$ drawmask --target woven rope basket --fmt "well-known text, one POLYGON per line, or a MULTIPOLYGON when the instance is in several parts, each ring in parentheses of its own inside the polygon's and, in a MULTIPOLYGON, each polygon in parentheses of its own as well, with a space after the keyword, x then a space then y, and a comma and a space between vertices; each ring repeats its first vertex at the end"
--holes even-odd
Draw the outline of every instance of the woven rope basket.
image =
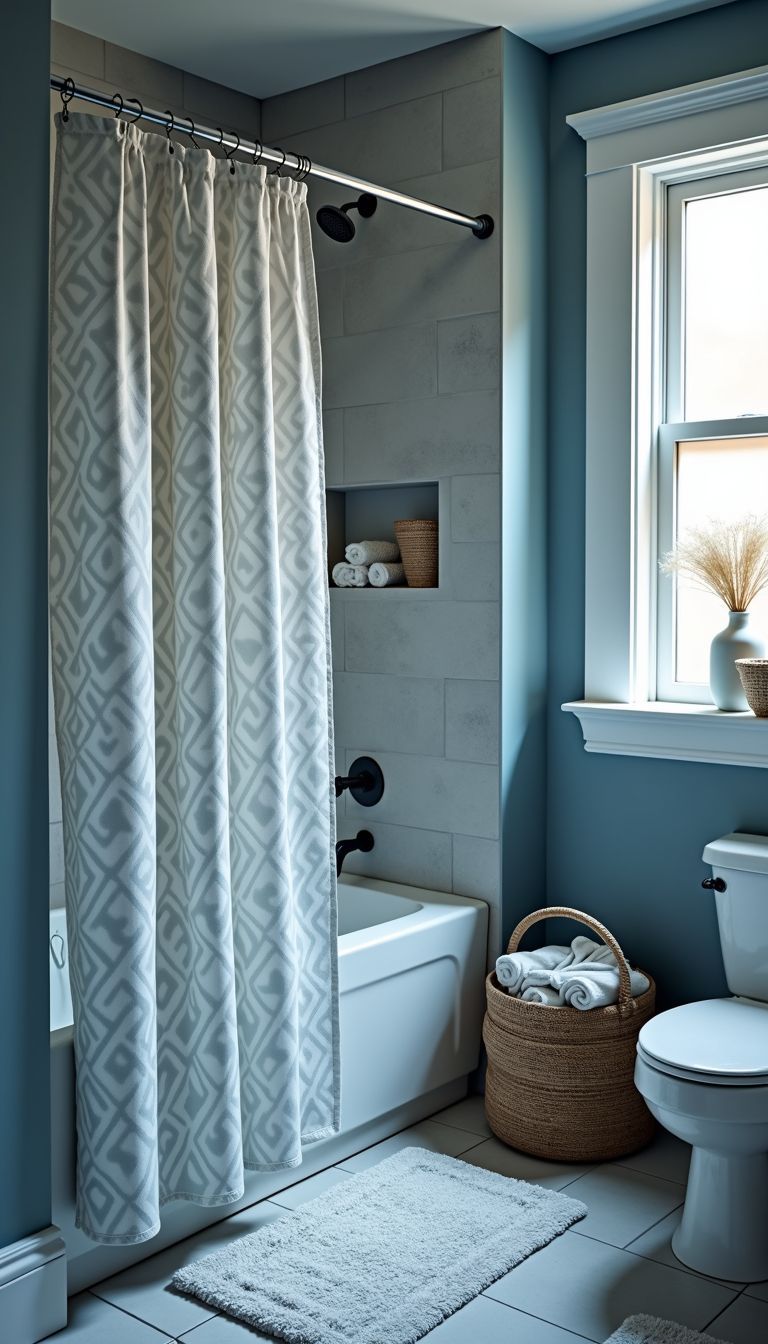
POLYGON ((768 659, 736 659, 736 664, 747 701, 750 708, 757 717, 768 718, 768 659))
POLYGON ((569 1161, 606 1160, 636 1151, 650 1141, 655 1123, 633 1082, 638 1032, 655 1011, 655 984, 651 979, 649 989, 636 1000, 632 998, 628 965, 619 943, 601 923, 576 909, 552 907, 533 912, 520 922, 511 936, 508 952, 516 952, 524 933, 538 921, 562 915, 583 923, 612 949, 619 968, 620 985, 617 1005, 585 1011, 525 1002, 502 990, 493 971, 487 978, 487 1010, 482 1034, 488 1054, 485 1105, 489 1126, 499 1139, 518 1150, 544 1158, 569 1161))
POLYGON ((434 588, 438 583, 438 524, 433 520, 400 520, 394 522, 394 532, 400 549, 407 585, 411 587, 434 588))

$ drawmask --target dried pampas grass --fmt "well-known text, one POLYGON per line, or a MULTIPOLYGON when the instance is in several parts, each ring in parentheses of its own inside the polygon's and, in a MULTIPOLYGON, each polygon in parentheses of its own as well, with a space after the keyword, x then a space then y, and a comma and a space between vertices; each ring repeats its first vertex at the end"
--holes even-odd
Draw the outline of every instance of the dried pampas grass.
POLYGON ((705 527, 691 529, 674 550, 665 556, 660 563, 661 572, 690 577, 700 586, 718 596, 730 611, 745 612, 760 592, 768 586, 768 516, 747 515, 732 523, 712 519, 705 527))

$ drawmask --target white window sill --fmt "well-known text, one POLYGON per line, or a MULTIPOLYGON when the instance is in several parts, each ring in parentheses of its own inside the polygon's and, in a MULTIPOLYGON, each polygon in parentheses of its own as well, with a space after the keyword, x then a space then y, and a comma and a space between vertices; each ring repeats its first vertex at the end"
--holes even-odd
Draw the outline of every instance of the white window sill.
POLYGON ((742 713, 727 713, 710 706, 663 702, 653 702, 629 704, 588 701, 576 701, 563 704, 562 709, 577 716, 582 727, 585 748, 588 752, 768 768, 768 719, 758 719, 749 711, 742 713))

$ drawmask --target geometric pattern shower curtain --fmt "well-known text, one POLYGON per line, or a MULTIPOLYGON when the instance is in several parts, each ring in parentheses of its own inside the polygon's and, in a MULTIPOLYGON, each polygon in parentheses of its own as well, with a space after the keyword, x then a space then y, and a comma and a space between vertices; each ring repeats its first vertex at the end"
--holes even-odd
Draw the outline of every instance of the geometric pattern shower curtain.
POLYGON ((303 1144, 337 1132, 339 1124, 338 1006, 329 616, 325 552, 318 315, 305 186, 253 166, 216 161, 206 150, 177 146, 118 121, 73 114, 58 130, 52 261, 50 532, 51 632, 56 726, 61 766, 77 1085, 78 1225, 96 1241, 127 1245, 156 1235, 161 1204, 178 1198, 215 1206, 241 1197, 244 1167, 270 1171, 300 1164, 303 1144))

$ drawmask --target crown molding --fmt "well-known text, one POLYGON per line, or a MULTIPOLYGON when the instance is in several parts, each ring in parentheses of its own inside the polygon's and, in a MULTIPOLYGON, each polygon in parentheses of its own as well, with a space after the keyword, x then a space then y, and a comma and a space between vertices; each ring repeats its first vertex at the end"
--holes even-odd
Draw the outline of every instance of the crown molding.
POLYGON ((690 115, 768 98, 768 65, 746 71, 681 87, 667 91, 572 114, 566 117, 566 123, 586 141, 636 128, 648 126, 690 115))

